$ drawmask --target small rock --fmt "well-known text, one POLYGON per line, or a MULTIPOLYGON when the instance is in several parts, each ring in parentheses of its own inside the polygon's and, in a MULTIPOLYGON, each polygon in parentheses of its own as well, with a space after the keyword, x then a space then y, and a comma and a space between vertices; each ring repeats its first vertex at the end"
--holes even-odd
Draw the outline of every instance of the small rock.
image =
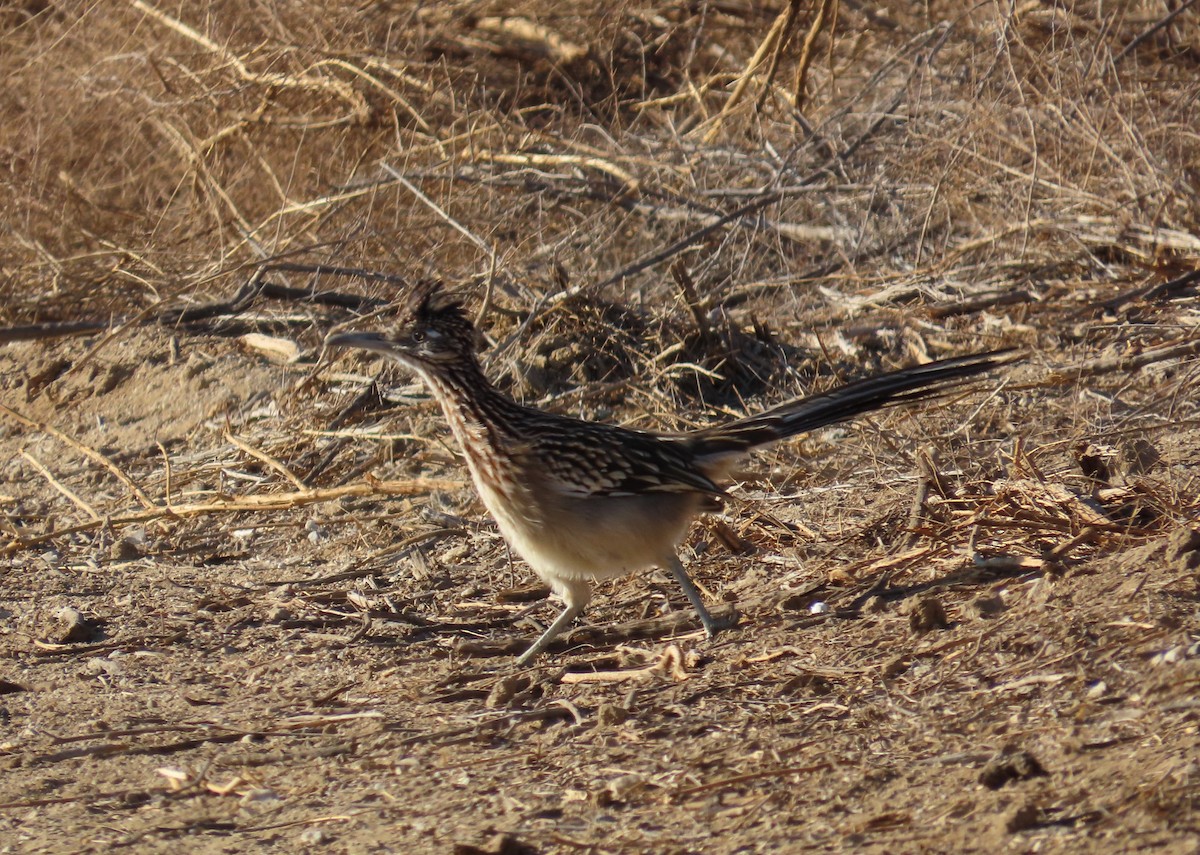
POLYGON ((93 392, 101 395, 110 393, 118 387, 122 382, 133 374, 134 370, 130 367, 117 365, 109 365, 95 377, 92 384, 93 392))
POLYGON ((301 833, 299 837, 301 842, 307 845, 322 845, 330 843, 334 840, 334 837, 324 830, 319 828, 310 828, 301 833))
POLYGON ((94 657, 86 660, 83 666, 82 670, 85 675, 92 676, 104 676, 115 677, 121 675, 124 670, 120 662, 108 658, 100 657, 94 657))
POLYGON ((471 546, 466 543, 461 543, 452 545, 441 551, 438 556, 438 561, 444 565, 451 566, 461 564, 471 551, 471 546))
POLYGON ((59 623, 57 630, 52 636, 57 642, 65 644, 72 643, 84 643, 96 640, 101 635, 101 622, 85 616, 75 608, 69 607, 64 607, 56 613, 56 618, 59 623))
POLYGON ((269 807, 273 809, 276 807, 275 803, 280 802, 281 798, 275 791, 268 788, 255 788, 245 793, 241 798, 239 802, 240 806, 244 808, 251 807, 265 809, 269 807))
POLYGON ((1176 645, 1153 656, 1150 660, 1151 666, 1158 666, 1174 664, 1186 658, 1186 649, 1181 645, 1176 645))
POLYGON ((329 536, 327 530, 323 527, 314 519, 311 519, 306 522, 304 527, 307 533, 307 539, 314 544, 318 544, 328 539, 329 536))
POLYGON ((184 375, 190 379, 195 377, 210 367, 213 363, 197 352, 192 352, 188 357, 184 366, 183 371, 184 375))

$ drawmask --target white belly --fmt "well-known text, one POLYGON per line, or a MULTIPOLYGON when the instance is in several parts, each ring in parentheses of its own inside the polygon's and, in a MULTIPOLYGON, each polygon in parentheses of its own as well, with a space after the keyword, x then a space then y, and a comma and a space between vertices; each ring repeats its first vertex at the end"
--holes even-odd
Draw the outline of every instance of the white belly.
POLYGON ((522 497, 525 514, 515 513, 505 497, 475 479, 481 498, 496 521, 505 539, 541 578, 558 590, 559 584, 612 578, 661 564, 685 534, 700 501, 699 495, 663 493, 649 496, 583 498, 527 493, 522 497))

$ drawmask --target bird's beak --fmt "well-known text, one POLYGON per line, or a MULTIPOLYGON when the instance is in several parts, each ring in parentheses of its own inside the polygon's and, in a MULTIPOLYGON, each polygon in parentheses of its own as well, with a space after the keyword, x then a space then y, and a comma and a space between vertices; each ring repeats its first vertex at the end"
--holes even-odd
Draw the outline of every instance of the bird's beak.
POLYGON ((325 343, 326 348, 340 347, 364 349, 384 353, 395 353, 395 344, 380 333, 370 332, 348 332, 331 335, 326 338, 325 343))

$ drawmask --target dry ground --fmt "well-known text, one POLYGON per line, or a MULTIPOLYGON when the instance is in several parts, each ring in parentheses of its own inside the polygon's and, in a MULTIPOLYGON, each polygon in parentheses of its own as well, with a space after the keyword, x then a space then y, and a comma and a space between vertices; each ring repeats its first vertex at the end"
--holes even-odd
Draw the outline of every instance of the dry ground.
POLYGON ((619 2, 587 14, 549 3, 21 1, 0 8, 0 512, 0 852, 384 852, 1165 851, 1200 850, 1199 528, 1200 6, 1194 2, 619 2), (657 572, 602 585, 584 625, 532 668, 515 670, 512 654, 554 611, 481 511, 435 407, 412 380, 365 357, 321 354, 324 334, 367 313, 430 274, 463 289, 488 336, 488 372, 518 398, 579 415, 665 429, 704 424, 869 372, 983 347, 1021 346, 1029 360, 948 403, 886 413, 758 455, 723 514, 699 521, 684 546, 684 559, 711 599, 741 612, 739 629, 705 641, 669 577, 657 572), (278 262, 350 266, 384 276, 314 276, 278 262))

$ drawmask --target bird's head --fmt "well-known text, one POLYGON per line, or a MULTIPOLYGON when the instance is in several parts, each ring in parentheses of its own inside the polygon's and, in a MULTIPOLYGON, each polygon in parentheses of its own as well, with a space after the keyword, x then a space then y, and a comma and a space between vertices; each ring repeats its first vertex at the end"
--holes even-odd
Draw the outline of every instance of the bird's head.
POLYGON ((326 346, 359 348, 379 352, 413 369, 436 373, 466 362, 474 362, 478 337, 474 325, 467 316, 459 299, 443 290, 439 283, 432 282, 417 286, 401 307, 398 323, 388 332, 347 332, 331 335, 326 340, 326 346))

